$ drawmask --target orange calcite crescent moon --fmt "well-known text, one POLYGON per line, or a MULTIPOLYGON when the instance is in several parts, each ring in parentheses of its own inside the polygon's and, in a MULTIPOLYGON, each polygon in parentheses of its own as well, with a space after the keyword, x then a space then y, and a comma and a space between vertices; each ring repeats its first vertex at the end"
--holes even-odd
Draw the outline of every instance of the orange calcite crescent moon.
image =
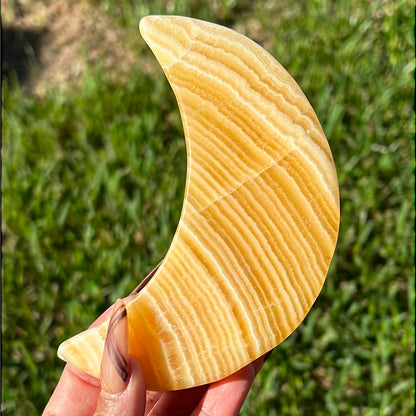
MULTIPOLYGON (((179 16, 148 16, 141 20, 140 30, 162 67, 177 98, 184 126, 188 165, 183 209, 176 233, 165 258, 152 280, 127 306, 129 329, 129 351, 142 365, 147 389, 164 391, 182 389, 215 381, 233 373, 273 348, 290 335, 305 317, 321 290, 335 249, 339 225, 339 198, 337 178, 330 148, 314 111, 299 87, 283 67, 259 45, 239 33, 211 23, 179 16)), ((64 342, 59 349, 58 356, 98 378, 108 321, 64 342)))

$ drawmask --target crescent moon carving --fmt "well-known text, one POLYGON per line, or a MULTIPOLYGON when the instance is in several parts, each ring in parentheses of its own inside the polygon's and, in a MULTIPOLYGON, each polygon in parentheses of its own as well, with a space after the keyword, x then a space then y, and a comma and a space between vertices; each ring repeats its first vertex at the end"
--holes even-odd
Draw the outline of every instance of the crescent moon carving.
MULTIPOLYGON (((215 381, 236 371, 276 346, 289 336, 303 320, 321 290, 335 249, 339 225, 339 198, 337 176, 329 145, 313 109, 298 85, 281 65, 264 49, 248 38, 227 28, 203 21, 177 16, 148 16, 141 20, 140 31, 164 70, 178 102, 184 128, 187 152, 187 174, 182 214, 174 237, 166 256, 149 284, 127 304, 129 353, 139 359, 148 389, 162 391, 182 389, 215 381)), ((64 342, 59 349, 58 356, 98 378, 108 321, 64 342)))

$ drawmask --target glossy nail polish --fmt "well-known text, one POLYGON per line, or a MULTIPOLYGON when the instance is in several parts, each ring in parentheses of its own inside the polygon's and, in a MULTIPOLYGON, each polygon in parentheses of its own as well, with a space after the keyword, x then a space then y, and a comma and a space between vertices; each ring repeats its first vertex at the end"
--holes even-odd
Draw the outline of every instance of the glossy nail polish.
POLYGON ((114 306, 108 329, 101 365, 101 386, 103 390, 110 394, 116 394, 121 392, 126 388, 129 371, 128 367, 127 318, 126 306, 122 300, 117 300, 114 306))

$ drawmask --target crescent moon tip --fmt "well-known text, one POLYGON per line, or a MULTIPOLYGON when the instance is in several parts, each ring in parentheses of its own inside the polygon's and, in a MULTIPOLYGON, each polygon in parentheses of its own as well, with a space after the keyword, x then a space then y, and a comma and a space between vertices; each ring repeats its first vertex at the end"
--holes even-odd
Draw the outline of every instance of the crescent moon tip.
POLYGON ((162 68, 165 69, 180 60, 190 48, 192 43, 192 39, 185 23, 191 23, 194 19, 187 18, 179 16, 163 15, 150 15, 144 17, 140 20, 139 27, 140 32, 143 38, 153 52, 162 68))
POLYGON ((149 15, 140 19, 139 24, 139 28, 140 32, 142 35, 147 33, 148 30, 150 25, 152 25, 157 19, 161 17, 162 16, 153 15, 149 15))

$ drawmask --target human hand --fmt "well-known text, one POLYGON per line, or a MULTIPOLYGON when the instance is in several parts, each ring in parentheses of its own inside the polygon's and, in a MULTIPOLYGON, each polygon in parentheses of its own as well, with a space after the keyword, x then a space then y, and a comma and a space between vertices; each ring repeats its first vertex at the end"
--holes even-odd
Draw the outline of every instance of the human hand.
POLYGON ((254 379, 264 362, 267 354, 228 377, 210 384, 178 391, 162 392, 146 391, 143 375, 139 364, 135 358, 127 354, 127 323, 124 302, 119 299, 114 306, 100 317, 93 325, 97 325, 111 314, 111 318, 102 361, 100 380, 90 376, 72 366, 67 364, 57 386, 44 411, 43 416, 117 416, 125 415, 172 416, 202 416, 206 415, 215 416, 228 416, 237 415, 245 399, 254 379))

